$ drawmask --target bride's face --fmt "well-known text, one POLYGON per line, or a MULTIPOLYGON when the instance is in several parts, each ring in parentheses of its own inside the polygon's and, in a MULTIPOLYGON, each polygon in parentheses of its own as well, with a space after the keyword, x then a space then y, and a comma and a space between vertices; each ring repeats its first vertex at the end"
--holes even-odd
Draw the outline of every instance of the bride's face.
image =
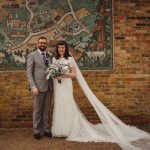
POLYGON ((58 45, 58 51, 61 56, 64 56, 65 52, 65 45, 58 45))

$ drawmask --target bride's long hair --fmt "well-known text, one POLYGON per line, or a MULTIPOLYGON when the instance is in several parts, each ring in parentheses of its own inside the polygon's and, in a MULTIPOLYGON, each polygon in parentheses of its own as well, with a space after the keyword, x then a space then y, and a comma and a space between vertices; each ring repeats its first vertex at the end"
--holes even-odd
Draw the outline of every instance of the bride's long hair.
POLYGON ((64 45, 65 46, 65 50, 64 57, 65 59, 69 59, 67 58, 72 56, 70 55, 68 45, 65 41, 62 40, 58 42, 56 47, 55 54, 55 58, 58 59, 60 58, 60 55, 58 51, 58 46, 60 45, 64 45))

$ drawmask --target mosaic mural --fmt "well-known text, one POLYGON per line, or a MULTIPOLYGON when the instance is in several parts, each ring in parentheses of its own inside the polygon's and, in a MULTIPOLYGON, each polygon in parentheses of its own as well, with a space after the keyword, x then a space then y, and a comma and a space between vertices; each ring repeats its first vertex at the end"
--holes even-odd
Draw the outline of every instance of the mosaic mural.
POLYGON ((80 68, 86 70, 96 70, 103 69, 107 70, 112 69, 113 59, 113 44, 112 11, 112 0, 0 0, 0 70, 24 70, 26 67, 26 59, 28 54, 36 49, 36 43, 39 36, 47 36, 49 43, 48 50, 53 53, 57 41, 61 39, 65 39, 69 45, 70 50, 72 54, 76 60, 80 68))

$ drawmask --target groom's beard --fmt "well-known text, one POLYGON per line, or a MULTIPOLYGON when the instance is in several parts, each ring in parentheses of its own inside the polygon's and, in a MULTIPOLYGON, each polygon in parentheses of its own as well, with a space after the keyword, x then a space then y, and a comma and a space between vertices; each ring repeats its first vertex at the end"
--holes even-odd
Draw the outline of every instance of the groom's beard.
POLYGON ((39 50, 43 52, 47 49, 46 48, 45 46, 41 46, 40 48, 39 46, 39 50))

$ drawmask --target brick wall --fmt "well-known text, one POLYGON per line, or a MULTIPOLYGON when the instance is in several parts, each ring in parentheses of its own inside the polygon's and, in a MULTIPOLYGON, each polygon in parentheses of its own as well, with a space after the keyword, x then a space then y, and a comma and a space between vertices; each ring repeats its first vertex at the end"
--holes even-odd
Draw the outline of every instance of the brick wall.
MULTIPOLYGON (((114 113, 121 118, 124 122, 132 124, 141 124, 150 123, 150 55, 150 0, 114 0, 114 65, 114 69, 110 71, 82 71, 84 76, 90 87, 97 97, 114 113)), ((0 73, 0 127, 28 127, 32 126, 32 97, 28 90, 28 85, 27 83, 25 71, 4 71, 0 73)), ((77 102, 82 111, 90 121, 94 123, 99 122, 98 118, 94 111, 81 90, 75 79, 73 80, 74 86, 74 95, 77 102)), ((50 119, 52 116, 52 110, 51 113, 50 119)))

